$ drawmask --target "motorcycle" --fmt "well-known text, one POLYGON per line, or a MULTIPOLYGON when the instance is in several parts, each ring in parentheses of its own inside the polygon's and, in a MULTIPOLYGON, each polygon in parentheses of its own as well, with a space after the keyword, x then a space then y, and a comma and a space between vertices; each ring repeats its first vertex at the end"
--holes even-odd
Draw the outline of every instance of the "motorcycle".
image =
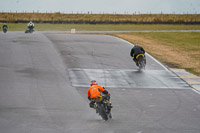
POLYGON ((7 31, 7 27, 3 27, 3 32, 6 33, 7 31))
POLYGON ((107 120, 112 118, 111 111, 112 106, 110 101, 108 99, 108 95, 102 94, 100 94, 97 98, 93 99, 95 101, 94 106, 95 110, 96 108, 96 113, 97 113, 101 116, 103 120, 107 121, 107 120))
POLYGON ((33 33, 34 32, 33 28, 35 27, 30 26, 32 27, 28 27, 28 29, 24 32, 27 33, 33 33))
POLYGON ((136 59, 138 63, 139 70, 144 70, 146 65, 146 58, 144 54, 138 54, 136 57, 136 59))

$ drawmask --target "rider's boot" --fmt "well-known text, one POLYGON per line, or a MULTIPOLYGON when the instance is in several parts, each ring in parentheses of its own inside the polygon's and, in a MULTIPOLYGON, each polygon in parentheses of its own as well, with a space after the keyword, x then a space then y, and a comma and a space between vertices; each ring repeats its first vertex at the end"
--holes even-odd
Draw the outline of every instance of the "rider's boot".
POLYGON ((108 100, 106 100, 106 102, 111 109, 112 107, 112 103, 108 100))
POLYGON ((97 109, 97 105, 95 103, 93 107, 95 109, 97 109))
POLYGON ((95 103, 93 107, 96 111, 96 113, 99 113, 97 108, 97 104, 95 103))

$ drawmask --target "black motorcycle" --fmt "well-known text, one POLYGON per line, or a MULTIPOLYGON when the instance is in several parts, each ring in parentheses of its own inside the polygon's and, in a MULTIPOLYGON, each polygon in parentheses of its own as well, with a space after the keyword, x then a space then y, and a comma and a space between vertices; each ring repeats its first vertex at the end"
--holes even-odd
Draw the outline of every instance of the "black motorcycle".
POLYGON ((109 99, 108 97, 110 96, 103 94, 102 94, 97 97, 99 98, 92 99, 95 101, 94 106, 95 109, 96 107, 96 113, 97 113, 101 116, 103 120, 107 121, 107 120, 112 118, 111 111, 112 106, 110 101, 107 99, 109 99))
POLYGON ((144 54, 139 54, 136 56, 136 60, 139 62, 137 62, 138 64, 139 70, 145 70, 146 62, 146 58, 144 54))
POLYGON ((6 33, 7 31, 7 27, 3 27, 3 32, 6 33))

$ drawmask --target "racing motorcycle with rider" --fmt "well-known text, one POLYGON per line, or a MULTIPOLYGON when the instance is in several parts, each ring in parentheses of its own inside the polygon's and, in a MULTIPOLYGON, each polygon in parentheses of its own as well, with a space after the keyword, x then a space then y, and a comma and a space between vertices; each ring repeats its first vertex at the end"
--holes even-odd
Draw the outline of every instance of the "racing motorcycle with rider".
POLYGON ((96 110, 96 114, 97 112, 105 121, 112 118, 111 111, 112 105, 110 101, 110 95, 106 89, 97 84, 95 80, 94 80, 90 82, 92 83, 91 84, 88 90, 88 95, 87 93, 88 98, 90 101, 89 105, 90 107, 95 109, 96 110))
POLYGON ((130 56, 134 59, 133 60, 139 68, 140 70, 145 69, 146 64, 146 60, 145 51, 143 48, 144 47, 142 47, 137 44, 135 45, 134 46, 131 50, 130 52, 130 56))
POLYGON ((2 27, 4 33, 6 33, 8 29, 8 28, 7 24, 4 23, 2 27))
POLYGON ((27 25, 27 29, 28 28, 25 32, 26 33, 30 33, 34 32, 34 24, 31 20, 27 25))

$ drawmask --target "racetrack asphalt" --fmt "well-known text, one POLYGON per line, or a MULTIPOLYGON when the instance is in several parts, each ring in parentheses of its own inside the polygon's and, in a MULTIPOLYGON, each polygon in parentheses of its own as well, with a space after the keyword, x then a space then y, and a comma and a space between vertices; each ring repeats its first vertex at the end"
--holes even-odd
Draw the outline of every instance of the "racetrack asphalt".
POLYGON ((35 32, 32 34, 26 34, 23 32, 9 32, 5 34, 0 33, 0 133, 94 133, 92 132, 103 133, 200 133, 200 95, 194 91, 188 84, 149 55, 147 53, 147 65, 145 72, 139 72, 129 55, 132 45, 124 40, 115 37, 104 35, 71 34, 48 32, 35 32), (95 80, 101 85, 105 87, 111 94, 111 99, 113 106, 112 115, 113 113, 113 119, 104 122, 95 112, 95 110, 89 108, 87 96, 87 91, 91 80, 95 80))

